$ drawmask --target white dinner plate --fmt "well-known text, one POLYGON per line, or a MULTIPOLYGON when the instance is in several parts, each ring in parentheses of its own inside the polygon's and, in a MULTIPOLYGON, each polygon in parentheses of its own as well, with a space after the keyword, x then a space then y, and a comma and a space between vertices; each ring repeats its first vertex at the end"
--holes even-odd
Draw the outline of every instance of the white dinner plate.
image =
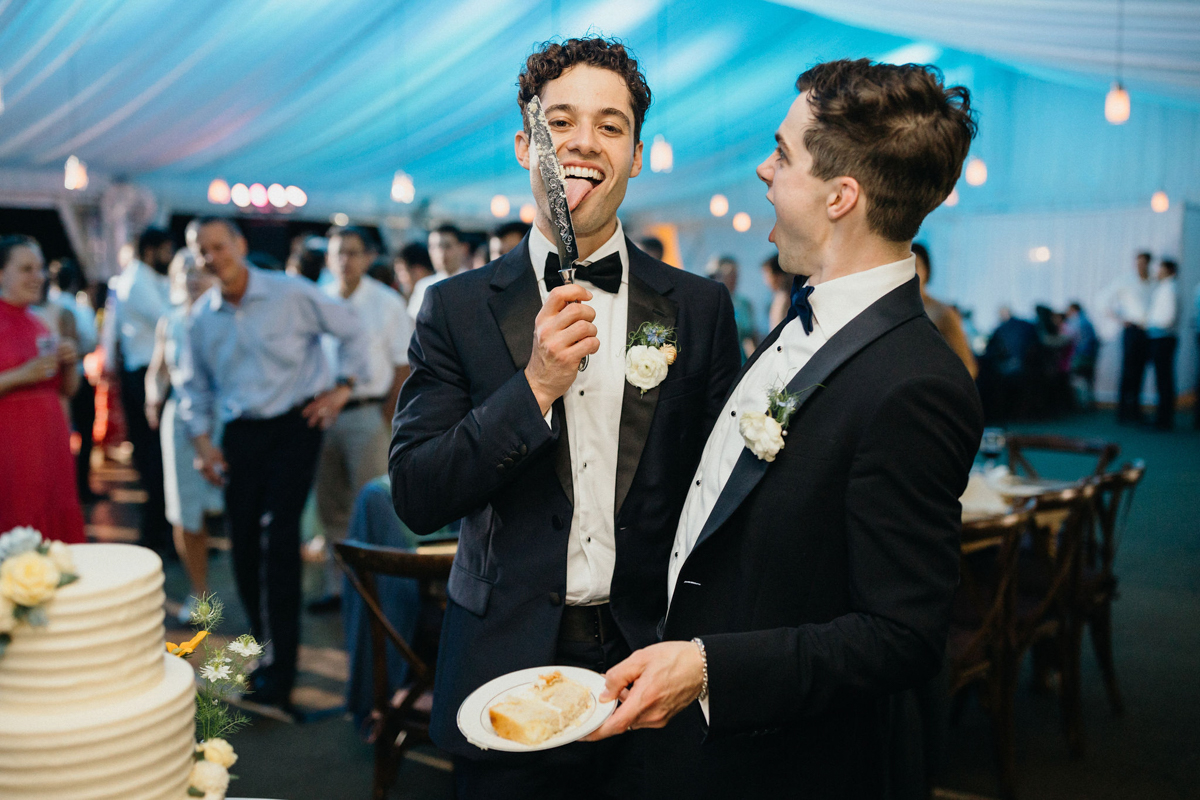
POLYGON ((565 666, 548 666, 519 670, 493 679, 470 694, 463 702, 457 714, 458 727, 468 742, 480 748, 512 752, 531 752, 552 749, 575 741, 595 731, 613 712, 617 704, 616 699, 602 704, 598 699, 605 689, 605 676, 587 669, 565 666), (497 735, 490 721, 488 709, 510 692, 533 684, 540 676, 549 674, 558 670, 563 676, 588 688, 591 695, 591 708, 576 723, 557 735, 537 745, 528 745, 503 738, 497 735))

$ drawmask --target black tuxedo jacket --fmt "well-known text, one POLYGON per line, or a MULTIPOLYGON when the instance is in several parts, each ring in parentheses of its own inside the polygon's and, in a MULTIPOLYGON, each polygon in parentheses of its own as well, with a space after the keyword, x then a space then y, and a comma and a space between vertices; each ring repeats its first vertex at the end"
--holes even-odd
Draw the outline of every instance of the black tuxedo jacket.
MULTIPOLYGON (((929 679, 941 666, 952 598, 959 576, 960 497, 983 430, 981 403, 968 373, 925 315, 916 278, 880 299, 829 340, 787 386, 791 392, 806 389, 775 462, 769 463, 744 450, 680 573, 663 631, 665 639, 703 638, 707 651, 711 720, 707 726, 696 703, 651 738, 656 755, 649 760, 658 790, 685 797, 740 797, 871 798, 884 796, 888 694, 929 679)), ((746 367, 775 342, 782 325, 766 339, 746 367)))
MULTIPOLYGON (((448 586, 449 604, 442 631, 431 732, 438 745, 452 753, 480 759, 485 753, 466 742, 457 729, 456 712, 467 695, 488 680, 518 669, 552 664, 566 589, 566 555, 574 499, 563 402, 555 401, 552 428, 547 425, 523 373, 532 350, 535 318, 542 305, 526 242, 484 268, 434 284, 427 292, 410 349, 411 375, 401 389, 388 464, 397 515, 418 534, 428 534, 462 517, 459 545, 448 586)), ((663 383, 644 394, 625 384, 620 422, 615 505, 616 560, 611 586, 611 611, 629 645, 635 649, 656 641, 656 625, 666 611, 666 565, 679 515, 704 444, 740 362, 731 299, 723 285, 671 267, 648 256, 629 242, 628 329, 652 320, 676 328, 679 354, 663 383)))

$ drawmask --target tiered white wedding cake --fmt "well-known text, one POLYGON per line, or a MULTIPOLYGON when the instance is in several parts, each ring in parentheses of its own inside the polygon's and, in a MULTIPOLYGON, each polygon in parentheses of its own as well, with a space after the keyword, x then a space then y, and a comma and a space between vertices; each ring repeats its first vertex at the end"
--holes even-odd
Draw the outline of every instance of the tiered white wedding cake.
POLYGON ((89 544, 70 547, 79 580, 61 588, 46 606, 48 626, 19 628, 0 661, 0 798, 11 800, 66 798, 73 800, 182 800, 187 797, 189 771, 193 765, 195 694, 193 670, 185 661, 164 652, 163 573, 160 557, 145 548, 115 544, 89 544))

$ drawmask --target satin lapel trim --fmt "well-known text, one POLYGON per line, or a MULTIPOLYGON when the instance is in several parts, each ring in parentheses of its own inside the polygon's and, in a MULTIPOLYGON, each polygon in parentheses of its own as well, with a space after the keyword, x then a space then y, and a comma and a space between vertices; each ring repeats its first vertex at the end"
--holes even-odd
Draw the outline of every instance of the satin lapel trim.
MULTIPOLYGON (((535 320, 542 305, 536 277, 530 263, 526 238, 497 268, 491 286, 498 291, 488 301, 514 365, 514 371, 522 371, 527 365, 532 352, 535 320)), ((559 433, 554 455, 555 472, 569 502, 574 505, 573 485, 564 401, 560 398, 553 403, 552 421, 559 433)))
MULTIPOLYGON (((616 477, 615 511, 618 517, 636 474, 657 406, 660 386, 642 393, 625 379, 620 420, 616 477)), ((628 288, 627 336, 638 329, 643 322, 653 321, 669 327, 675 327, 678 310, 678 304, 656 292, 651 286, 634 272, 634 260, 631 254, 628 288)))
MULTIPOLYGON (((913 279, 882 298, 849 323, 813 355, 809 362, 788 382, 787 391, 801 393, 797 414, 831 374, 862 349, 900 324, 924 314, 917 281, 913 279)), ((748 449, 743 449, 697 540, 693 550, 724 524, 748 496, 765 474, 770 462, 758 458, 748 449)))

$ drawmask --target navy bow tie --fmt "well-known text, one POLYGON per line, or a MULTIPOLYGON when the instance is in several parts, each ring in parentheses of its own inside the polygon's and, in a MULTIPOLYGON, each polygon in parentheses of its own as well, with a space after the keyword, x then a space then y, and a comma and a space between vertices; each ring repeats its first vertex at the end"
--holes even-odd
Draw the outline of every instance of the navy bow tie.
POLYGON ((809 298, 815 287, 802 284, 807 279, 802 276, 796 276, 793 281, 791 296, 791 305, 787 319, 799 318, 806 334, 811 334, 813 327, 813 311, 809 298))
MULTIPOLYGON (((575 279, 589 282, 598 288, 612 294, 618 293, 622 282, 623 270, 619 251, 615 252, 590 264, 579 265, 576 269, 575 279)), ((548 291, 564 284, 559 271, 560 261, 557 252, 551 252, 547 257, 544 272, 544 280, 548 291)))

